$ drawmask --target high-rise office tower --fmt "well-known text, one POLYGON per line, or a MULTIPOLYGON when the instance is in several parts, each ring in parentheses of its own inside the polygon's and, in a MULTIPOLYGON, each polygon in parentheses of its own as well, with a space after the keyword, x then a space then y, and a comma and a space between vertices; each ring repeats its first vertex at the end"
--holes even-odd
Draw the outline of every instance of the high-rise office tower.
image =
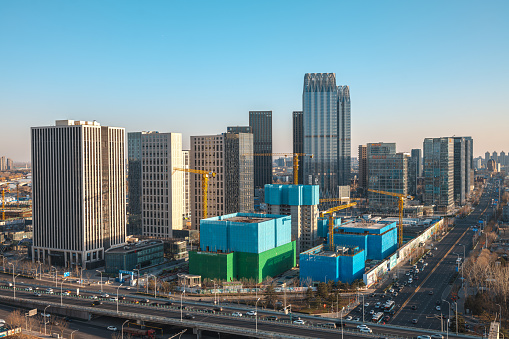
POLYGON ((484 163, 486 167, 488 160, 490 160, 491 159, 490 152, 486 151, 488 152, 485 152, 484 163))
POLYGON ((0 158, 0 171, 3 171, 7 169, 6 158, 7 157, 3 156, 1 157, 0 158))
MULTIPOLYGON (((129 181, 134 180, 139 188, 139 178, 141 178, 141 196, 135 197, 134 192, 129 195, 134 201, 141 202, 141 230, 143 235, 168 238, 173 237, 173 230, 182 230, 184 207, 184 173, 180 171, 175 171, 174 168, 183 168, 182 137, 180 133, 162 133, 152 131, 148 132, 140 132, 128 133, 128 137, 131 142, 127 144, 135 149, 129 149, 130 159, 135 159, 134 154, 141 154, 141 172, 133 173, 133 179, 129 171, 129 181), (135 147, 134 140, 139 140, 138 147, 135 147)), ((129 188, 135 184, 129 183, 129 188)))
MULTIPOLYGON (((304 138, 303 117, 303 111, 294 111, 292 115, 293 127, 293 153, 300 153, 300 154, 304 153, 304 141, 303 143, 304 138)), ((301 166, 298 172, 298 183, 301 184, 303 183, 303 171, 301 166)))
POLYGON ((142 184, 142 149, 141 132, 132 132, 127 134, 128 138, 128 203, 127 208, 128 214, 127 235, 140 235, 143 233, 142 228, 142 191, 143 193, 142 184))
POLYGON ((495 150, 492 154, 491 158, 494 160, 495 160, 496 163, 499 163, 498 154, 495 150))
POLYGON ((501 151, 499 157, 500 162, 499 160, 499 162, 501 166, 506 166, 506 162, 507 160, 506 155, 504 151, 501 151))
POLYGON ((367 191, 368 174, 367 163, 367 146, 365 145, 359 145, 358 150, 359 173, 358 185, 362 192, 362 196, 365 196, 367 191))
POLYGON ((411 156, 408 162, 408 194, 414 196, 418 195, 417 194, 418 177, 422 177, 422 149, 411 149, 411 156))
POLYGON ((473 148, 473 141, 472 137, 464 137, 465 147, 465 196, 467 200, 469 198, 470 194, 474 187, 474 171, 473 148))
POLYGON ((454 141, 454 200, 456 205, 464 205, 466 201, 466 183, 467 185, 466 174, 467 174, 465 160, 466 162, 466 142, 464 138, 460 137, 453 137, 454 141))
POLYGON ((437 211, 447 214, 451 212, 454 206, 454 139, 445 137, 447 138, 426 138, 423 143, 424 169, 423 167, 424 181, 424 203, 427 205, 435 205, 437 211))
MULTIPOLYGON (((408 154, 402 153, 396 153, 396 143, 367 143, 368 189, 391 192, 403 194, 407 194, 408 186, 407 182, 408 172, 408 154)), ((373 210, 388 212, 397 211, 397 198, 387 195, 372 192, 368 192, 369 207, 373 210)))
POLYGON ((14 163, 12 159, 8 158, 7 159, 6 164, 7 170, 14 170, 14 163))
POLYGON ((32 257, 34 261, 39 261, 52 265, 72 267, 79 266, 90 269, 102 265, 104 258, 104 251, 112 246, 124 243, 126 234, 126 223, 125 146, 125 132, 123 128, 101 126, 96 122, 62 120, 56 122, 56 126, 36 127, 31 128, 33 204, 33 238, 32 257))
MULTIPOLYGON (((216 173, 214 177, 209 176, 207 195, 207 199, 208 217, 223 215, 225 211, 225 166, 224 153, 225 149, 224 140, 224 134, 217 135, 190 136, 190 168, 216 173)), ((200 221, 203 217, 203 199, 202 176, 197 174, 191 174, 190 178, 191 200, 191 216, 192 228, 197 230, 199 229, 200 221)))
POLYGON ((336 86, 336 77, 334 73, 307 73, 304 78, 303 99, 304 152, 309 154, 313 154, 313 158, 304 158, 304 184, 319 184, 322 198, 337 197, 339 190, 338 186, 350 185, 351 152, 350 139, 350 95, 348 86, 336 86))
MULTIPOLYGON (((256 154, 267 154, 272 153, 272 111, 249 111, 249 125, 252 129, 253 137, 253 152, 256 154)), ((254 188, 261 188, 263 189, 266 184, 272 184, 272 156, 268 155, 269 156, 254 156, 254 188)))
POLYGON ((245 213, 254 211, 254 201, 253 158, 257 158, 253 156, 253 133, 241 133, 227 132, 224 137, 225 190, 225 213, 236 213, 238 212, 245 213))
MULTIPOLYGON (((184 219, 186 219, 190 218, 191 214, 190 199, 190 177, 191 173, 187 172, 183 172, 184 178, 184 182, 183 186, 184 188, 183 195, 184 199, 183 214, 184 219)), ((185 169, 189 169, 189 161, 190 151, 188 150, 184 150, 182 151, 183 161, 183 168, 185 169)))

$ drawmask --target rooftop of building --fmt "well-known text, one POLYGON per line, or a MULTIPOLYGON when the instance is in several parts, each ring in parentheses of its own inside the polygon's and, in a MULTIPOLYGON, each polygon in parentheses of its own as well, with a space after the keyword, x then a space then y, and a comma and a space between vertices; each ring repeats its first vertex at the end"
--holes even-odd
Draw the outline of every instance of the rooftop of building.
POLYGON ((351 228, 373 230, 379 230, 388 226, 386 225, 388 224, 384 223, 374 222, 362 220, 355 220, 357 221, 352 221, 348 223, 342 224, 341 224, 340 228, 351 228))
POLYGON ((300 256, 305 255, 309 255, 326 257, 330 257, 349 256, 355 255, 363 251, 365 251, 357 246, 353 247, 349 247, 337 246, 334 251, 329 250, 329 246, 323 244, 312 248, 300 254, 300 256))
POLYGON ((55 122, 55 126, 63 126, 80 125, 97 126, 101 126, 99 125, 101 124, 94 120, 95 121, 86 121, 68 120, 56 120, 55 122))
POLYGON ((223 219, 223 221, 227 221, 243 223, 258 223, 266 221, 273 219, 274 218, 260 217, 238 216, 235 216, 229 218, 223 219))
POLYGON ((142 241, 134 243, 127 244, 123 244, 106 250, 106 253, 127 253, 133 251, 137 251, 163 244, 163 241, 157 240, 148 240, 146 241, 142 241))
POLYGON ((290 218, 290 216, 282 215, 263 214, 249 213, 234 213, 230 214, 208 218, 209 219, 202 219, 201 223, 205 224, 210 223, 225 222, 223 223, 232 222, 237 223, 252 224, 261 223, 272 220, 282 218, 290 218))

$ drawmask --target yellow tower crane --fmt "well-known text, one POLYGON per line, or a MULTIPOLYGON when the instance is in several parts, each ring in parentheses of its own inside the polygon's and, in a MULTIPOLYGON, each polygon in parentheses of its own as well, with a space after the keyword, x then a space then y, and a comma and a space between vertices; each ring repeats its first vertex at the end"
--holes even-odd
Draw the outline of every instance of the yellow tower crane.
POLYGON ((298 180, 299 156, 308 156, 313 159, 313 154, 301 153, 253 153, 251 154, 245 154, 243 155, 262 156, 292 156, 293 158, 293 184, 298 184, 298 180))
POLYGON ((354 202, 349 204, 341 205, 332 208, 322 212, 320 212, 320 216, 323 218, 326 214, 329 214, 328 222, 329 228, 329 250, 333 251, 334 246, 334 242, 333 235, 334 226, 333 221, 334 223, 333 217, 335 212, 355 206, 357 203, 354 202))
POLYGON ((6 208, 5 197, 5 191, 9 192, 11 191, 7 188, 2 188, 2 220, 5 220, 5 212, 6 208))
POLYGON ((399 217, 398 238, 398 247, 401 247, 403 242, 403 217, 404 199, 408 199, 412 200, 413 196, 409 195, 391 192, 374 190, 372 189, 368 189, 369 193, 370 192, 386 195, 393 196, 398 198, 399 217))
POLYGON ((207 201, 208 183, 209 177, 215 177, 216 173, 214 172, 194 169, 178 168, 174 168, 174 171, 179 171, 191 173, 198 174, 202 176, 202 188, 203 194, 202 192, 203 200, 203 219, 207 219, 207 201))

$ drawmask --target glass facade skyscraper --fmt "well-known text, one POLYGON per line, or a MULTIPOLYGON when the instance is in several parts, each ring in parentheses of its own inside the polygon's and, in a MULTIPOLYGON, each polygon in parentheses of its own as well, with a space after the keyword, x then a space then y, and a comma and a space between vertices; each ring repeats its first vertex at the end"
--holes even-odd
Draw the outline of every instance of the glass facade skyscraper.
MULTIPOLYGON (((272 153, 272 111, 249 111, 249 125, 252 129, 253 137, 253 152, 256 154, 265 154, 272 153)), ((254 156, 254 188, 263 188, 267 184, 272 184, 272 156, 254 156)))
POLYGON ((336 75, 332 73, 307 73, 304 78, 303 99, 304 152, 309 154, 313 154, 313 158, 304 157, 304 184, 319 184, 322 197, 337 197, 339 191, 338 186, 350 185, 351 156, 350 95, 348 86, 336 86, 336 75))
POLYGON ((423 143, 424 166, 423 170, 424 174, 424 203, 427 205, 435 205, 437 211, 447 214, 451 212, 454 206, 454 142, 453 138, 426 138, 423 143))
MULTIPOLYGON (((293 114, 293 153, 304 153, 303 134, 304 134, 303 125, 303 111, 294 111, 293 114)), ((298 183, 303 184, 303 170, 298 170, 298 183)))

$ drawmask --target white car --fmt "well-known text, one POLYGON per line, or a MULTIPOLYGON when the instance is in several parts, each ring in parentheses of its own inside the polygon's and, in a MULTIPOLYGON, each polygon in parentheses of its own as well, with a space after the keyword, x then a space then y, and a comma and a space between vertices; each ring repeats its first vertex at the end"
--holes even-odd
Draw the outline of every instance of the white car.
POLYGON ((112 297, 108 300, 113 301, 117 301, 119 300, 115 297, 112 297))
POLYGON ((440 306, 436 306, 436 310, 439 311, 441 311, 441 307, 440 306))
POLYGON ((301 319, 298 319, 292 322, 295 324, 304 325, 305 323, 305 321, 301 319))
POLYGON ((427 335, 420 335, 422 336, 417 336, 417 339, 431 339, 431 337, 427 335))
POLYGON ((394 292, 394 288, 393 290, 392 288, 388 290, 389 293, 393 293, 394 292))
POLYGON ((370 328, 366 327, 365 327, 358 330, 362 333, 372 333, 372 330, 370 328))
POLYGON ((231 315, 234 317, 242 317, 242 313, 238 312, 233 312, 231 315))
POLYGON ((348 316, 344 319, 348 320, 352 320, 353 319, 352 316, 348 316))
POLYGON ((53 289, 52 288, 48 288, 46 291, 47 293, 52 294, 53 294, 53 289))
POLYGON ((97 300, 99 298, 95 295, 92 295, 90 298, 94 300, 97 300))
POLYGON ((107 329, 111 331, 117 331, 117 328, 114 326, 108 326, 107 329))
POLYGON ((369 307, 370 303, 369 305, 369 302, 368 302, 364 304, 364 307, 369 307))
POLYGON ((443 335, 439 334, 434 334, 430 337, 433 339, 442 339, 444 338, 443 335))
POLYGON ((256 316, 257 314, 257 312, 255 311, 248 311, 246 314, 246 315, 251 316, 256 316))
POLYGON ((375 308, 380 308, 381 306, 381 302, 377 302, 375 306, 375 308))
POLYGON ((27 287, 26 286, 25 291, 32 291, 33 290, 32 287, 27 287))
POLYGON ((372 308, 372 310, 370 310, 369 314, 371 315, 375 314, 375 312, 372 308))
POLYGON ((109 298, 109 294, 105 293, 104 293, 100 295, 102 296, 100 297, 105 298, 109 298))
POLYGON ((366 328, 367 328, 367 325, 363 324, 359 325, 357 325, 357 329, 366 328))
POLYGON ((425 261, 424 266, 428 266, 428 263, 426 262, 425 261))

